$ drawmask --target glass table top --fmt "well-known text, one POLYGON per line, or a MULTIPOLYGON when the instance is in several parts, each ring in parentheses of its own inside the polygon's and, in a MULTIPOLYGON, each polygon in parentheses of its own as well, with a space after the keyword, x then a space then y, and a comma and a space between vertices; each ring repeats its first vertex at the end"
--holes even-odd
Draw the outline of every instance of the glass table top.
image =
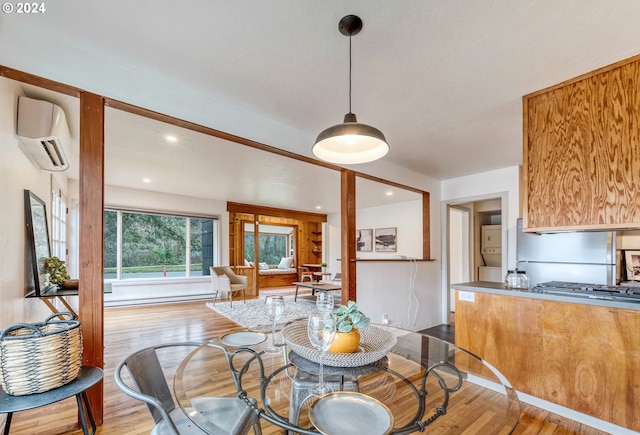
MULTIPOLYGON (((324 367, 325 381, 336 391, 353 392, 371 399, 357 401, 378 408, 377 402, 390 411, 393 427, 389 433, 404 434, 418 432, 428 426, 428 433, 445 434, 475 433, 480 434, 510 434, 518 422, 520 409, 516 393, 502 375, 488 363, 452 344, 424 334, 386 326, 374 325, 396 335, 396 343, 386 355, 378 361, 359 367, 324 367)), ((238 397, 238 391, 260 416, 264 433, 274 433, 269 427, 288 429, 292 432, 307 434, 319 433, 311 421, 327 421, 327 416, 318 413, 318 409, 332 409, 325 406, 313 410, 320 398, 311 394, 311 389, 317 382, 318 364, 301 357, 284 344, 280 353, 262 353, 269 343, 269 339, 247 347, 227 346, 217 338, 196 349, 181 363, 174 380, 174 389, 178 403, 193 422, 206 432, 213 433, 215 426, 215 414, 198 408, 199 398, 211 396, 238 397), (232 375, 230 366, 236 370, 236 376, 232 375)), ((330 427, 346 428, 347 424, 331 422, 330 427)), ((339 400, 349 400, 347 395, 339 400)), ((341 435, 348 435, 345 428, 341 435)))

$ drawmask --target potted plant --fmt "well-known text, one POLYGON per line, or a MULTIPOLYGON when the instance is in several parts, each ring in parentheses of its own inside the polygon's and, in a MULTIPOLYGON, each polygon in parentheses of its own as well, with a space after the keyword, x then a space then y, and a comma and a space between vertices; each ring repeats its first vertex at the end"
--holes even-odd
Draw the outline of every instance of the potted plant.
POLYGON ((356 302, 352 301, 348 301, 347 305, 342 305, 333 312, 332 317, 336 325, 337 332, 334 341, 329 349, 329 352, 338 353, 352 353, 356 351, 359 345, 360 339, 360 334, 359 330, 366 327, 370 324, 370 318, 365 315, 359 310, 356 302))
POLYGON ((61 286, 69 277, 66 267, 63 261, 56 256, 52 256, 44 259, 46 273, 47 273, 49 278, 48 281, 52 284, 57 286, 61 286))

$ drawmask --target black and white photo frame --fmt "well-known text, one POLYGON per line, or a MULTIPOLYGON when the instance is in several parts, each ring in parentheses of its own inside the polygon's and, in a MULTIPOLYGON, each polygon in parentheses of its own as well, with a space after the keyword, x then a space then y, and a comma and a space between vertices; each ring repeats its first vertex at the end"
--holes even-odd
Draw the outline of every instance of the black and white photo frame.
POLYGON ((389 228, 379 228, 375 229, 375 252, 397 252, 397 228, 393 227, 389 228))
POLYGON ((357 229, 356 232, 356 252, 371 252, 373 247, 372 241, 373 229, 357 229))

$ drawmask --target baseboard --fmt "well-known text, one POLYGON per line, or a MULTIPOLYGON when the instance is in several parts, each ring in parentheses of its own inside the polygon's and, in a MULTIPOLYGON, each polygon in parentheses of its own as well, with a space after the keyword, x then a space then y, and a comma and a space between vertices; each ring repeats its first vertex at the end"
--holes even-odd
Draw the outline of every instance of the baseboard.
POLYGON ((528 404, 548 411, 605 432, 618 435, 638 435, 638 432, 632 430, 597 418, 556 404, 521 392, 517 392, 520 401, 528 404))

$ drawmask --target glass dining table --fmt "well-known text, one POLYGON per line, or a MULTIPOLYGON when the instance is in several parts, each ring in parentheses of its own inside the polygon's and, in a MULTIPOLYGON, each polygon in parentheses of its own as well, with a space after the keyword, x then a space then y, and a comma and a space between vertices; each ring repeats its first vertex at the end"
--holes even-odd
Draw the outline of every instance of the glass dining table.
POLYGON ((318 382, 319 358, 300 332, 306 329, 306 319, 300 319, 285 326, 281 332, 283 341, 280 352, 265 352, 268 342, 264 334, 250 331, 238 331, 204 343, 187 356, 178 367, 174 381, 174 390, 178 404, 195 424, 207 433, 214 433, 216 414, 199 408, 203 397, 218 396, 237 396, 259 416, 263 434, 282 433, 319 434, 407 434, 417 432, 441 434, 510 434, 519 420, 520 407, 517 395, 503 375, 487 362, 451 343, 421 333, 380 325, 371 325, 362 331, 361 347, 351 356, 344 354, 325 355, 324 382, 334 391, 319 397, 310 392, 318 382))

